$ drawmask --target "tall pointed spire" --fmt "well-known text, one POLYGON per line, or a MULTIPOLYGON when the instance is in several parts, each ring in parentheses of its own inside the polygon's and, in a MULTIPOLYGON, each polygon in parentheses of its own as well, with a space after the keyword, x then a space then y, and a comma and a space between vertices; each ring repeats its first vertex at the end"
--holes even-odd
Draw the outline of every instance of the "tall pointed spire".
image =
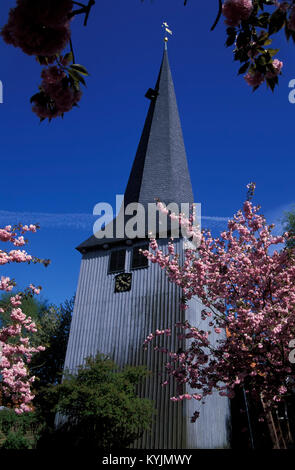
MULTIPOLYGON (((151 101, 143 130, 124 195, 124 206, 133 203, 139 203, 147 207, 147 203, 155 203, 155 198, 166 204, 177 203, 179 208, 181 203, 194 203, 193 195, 182 132, 172 77, 168 59, 167 47, 165 47, 157 81, 154 89, 149 89, 146 95, 151 101)), ((93 236, 77 247, 80 252, 117 240, 107 239, 99 239, 93 236)))
POLYGON ((133 165, 125 193, 125 205, 135 201, 144 204, 155 201, 156 197, 167 204, 171 202, 182 203, 193 203, 193 196, 181 126, 171 72, 168 59, 167 47, 165 47, 161 66, 155 89, 148 92, 151 102, 133 165))

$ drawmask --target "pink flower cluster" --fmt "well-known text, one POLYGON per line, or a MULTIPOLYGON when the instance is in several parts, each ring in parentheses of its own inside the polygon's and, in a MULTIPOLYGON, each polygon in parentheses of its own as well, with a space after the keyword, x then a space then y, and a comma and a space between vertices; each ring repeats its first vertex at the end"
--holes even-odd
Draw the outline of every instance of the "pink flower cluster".
POLYGON ((225 23, 230 26, 234 27, 239 25, 242 20, 247 20, 251 14, 253 9, 253 5, 252 0, 226 0, 223 5, 222 12, 225 17, 225 23))
POLYGON ((43 69, 41 76, 43 80, 44 86, 49 86, 53 84, 59 83, 62 79, 66 77, 64 70, 56 66, 52 66, 46 69, 43 69))
POLYGON ((70 38, 70 27, 69 23, 70 15, 73 5, 72 0, 17 0, 17 7, 10 9, 8 22, 2 30, 1 35, 6 42, 22 49, 27 54, 41 56, 54 56, 62 51, 67 44, 70 38))
POLYGON ((254 88, 259 86, 264 82, 265 78, 263 74, 257 71, 255 72, 248 72, 244 77, 244 78, 248 85, 254 88))
POLYGON ((274 72, 268 72, 266 75, 267 78, 271 78, 275 77, 280 74, 283 67, 283 62, 278 60, 279 59, 274 59, 272 64, 274 69, 274 72))
MULTIPOLYGON (((29 377, 27 365, 30 361, 33 353, 46 349, 42 346, 35 348, 30 346, 30 342, 28 333, 33 333, 37 331, 35 323, 21 310, 22 294, 18 294, 10 297, 8 307, 0 309, 0 315, 4 313, 9 313, 10 317, 10 322, 7 326, 0 328, 0 372, 2 379, 0 390, 0 395, 5 399, 5 403, 12 405, 18 414, 30 411, 32 407, 31 403, 34 396, 31 392, 31 387, 35 377, 29 377)), ((25 243, 22 234, 29 232, 35 232, 37 227, 34 225, 26 226, 19 226, 18 230, 9 226, 0 229, 0 241, 18 246, 25 243)), ((17 250, 9 250, 11 251, 0 250, 0 264, 4 264, 14 262, 28 262, 32 260, 32 256, 23 251, 17 250)), ((9 277, 2 276, 0 282, 0 291, 10 292, 14 284, 9 277)), ((29 288, 30 292, 37 294, 40 290, 31 284, 29 288)))
POLYGON ((52 66, 43 70, 41 75, 43 79, 41 85, 41 92, 33 96, 31 100, 33 104, 32 110, 42 119, 50 118, 51 119, 60 116, 69 111, 80 101, 82 95, 81 91, 74 88, 63 69, 56 66, 52 66))
MULTIPOLYGON (((279 403, 289 391, 289 377, 295 374, 295 366, 288 361, 290 341, 295 338, 295 254, 293 249, 283 248, 278 251, 273 249, 287 241, 290 236, 287 232, 282 236, 274 236, 271 232, 274 226, 269 226, 257 207, 247 200, 240 211, 228 222, 228 228, 217 238, 213 238, 210 232, 203 232, 198 251, 186 249, 184 261, 180 262, 179 256, 170 250, 166 253, 160 250, 155 239, 151 240, 151 251, 143 252, 151 261, 158 264, 166 273, 170 281, 181 288, 185 305, 194 297, 198 297, 204 306, 201 317, 202 323, 197 328, 185 321, 175 326, 181 330, 178 334, 182 352, 167 351, 169 361, 165 364, 168 374, 177 382, 179 393, 178 397, 172 397, 173 401, 193 398, 201 401, 215 389, 223 396, 233 397, 237 386, 244 386, 246 391, 255 400, 260 400, 263 394, 265 405, 271 409, 279 403), (198 393, 183 394, 183 384, 189 384, 198 393)), ((144 345, 156 341, 157 336, 165 334, 165 330, 159 330, 154 334, 150 334, 144 345)), ((247 189, 254 188, 252 183, 247 189)), ((198 414, 191 419, 196 420, 198 414)))
POLYGON ((244 77, 244 78, 248 85, 254 88, 258 87, 264 82, 265 78, 273 78, 277 76, 282 73, 281 72, 283 67, 283 62, 277 59, 274 59, 272 63, 273 69, 275 69, 271 72, 267 72, 264 76, 261 72, 257 71, 253 72, 254 71, 249 71, 244 77))

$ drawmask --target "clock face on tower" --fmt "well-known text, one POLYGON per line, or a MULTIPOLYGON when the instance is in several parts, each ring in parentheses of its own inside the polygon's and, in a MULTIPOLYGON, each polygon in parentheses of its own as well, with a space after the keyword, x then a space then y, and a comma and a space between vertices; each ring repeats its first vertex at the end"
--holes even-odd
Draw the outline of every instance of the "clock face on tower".
POLYGON ((131 290, 132 273, 119 273, 115 278, 115 293, 122 292, 126 292, 131 290))

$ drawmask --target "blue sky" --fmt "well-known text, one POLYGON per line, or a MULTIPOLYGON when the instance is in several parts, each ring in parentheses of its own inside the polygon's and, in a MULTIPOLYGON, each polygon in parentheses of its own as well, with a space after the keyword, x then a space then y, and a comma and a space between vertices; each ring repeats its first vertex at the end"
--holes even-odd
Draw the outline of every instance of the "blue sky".
MULTIPOLYGON (((61 119, 40 124, 30 109, 29 99, 37 90, 40 79, 40 68, 33 58, 0 41, 0 76, 4 89, 4 103, 0 105, 0 134, 1 182, 0 225, 18 222, 41 224, 41 230, 30 238, 29 250, 36 256, 52 259, 51 265, 46 269, 42 266, 6 266, 1 273, 16 278, 21 288, 31 282, 43 285, 43 297, 58 304, 75 293, 79 273, 80 255, 74 248, 92 233, 93 218, 92 211, 95 204, 102 201, 114 204, 116 195, 124 192, 149 103, 144 97, 146 90, 154 86, 162 56, 163 21, 167 21, 173 30, 173 36, 169 42, 169 58, 174 80, 196 203, 202 203, 202 211, 207 224, 221 229, 225 221, 216 219, 229 217, 240 208, 249 180, 257 183, 256 199, 270 222, 279 219, 283 211, 295 202, 294 189, 294 128, 295 106, 288 102, 288 82, 295 77, 294 45, 286 43, 283 35, 276 39, 280 52, 278 56, 284 63, 284 73, 274 94, 263 87, 253 94, 242 78, 237 76, 238 64, 233 62, 231 48, 224 48, 225 30, 222 20, 214 32, 209 32, 216 15, 216 1, 197 2, 190 0, 185 8, 182 0, 111 0, 101 0, 94 6, 87 28, 82 27, 82 18, 76 17, 72 26, 76 61, 86 66, 90 73, 80 106, 61 119)), ((12 2, 5 0, 0 7, 0 16, 3 25, 12 2)))

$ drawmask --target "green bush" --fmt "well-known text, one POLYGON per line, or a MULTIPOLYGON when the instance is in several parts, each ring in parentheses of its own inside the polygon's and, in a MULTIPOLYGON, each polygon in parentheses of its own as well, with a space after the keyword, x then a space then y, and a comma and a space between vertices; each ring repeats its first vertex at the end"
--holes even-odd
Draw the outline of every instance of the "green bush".
MULTIPOLYGON (((127 367, 120 371, 114 362, 99 354, 94 358, 87 358, 85 366, 80 366, 76 375, 68 374, 62 384, 49 387, 37 396, 42 403, 40 411, 47 421, 49 420, 48 407, 51 413, 58 412, 67 418, 58 429, 48 426, 38 442, 37 447, 41 448, 54 446, 66 449, 73 448, 94 451, 98 449, 125 448, 142 435, 144 431, 150 429, 154 412, 153 404, 150 400, 139 397, 136 392, 136 386, 149 374, 144 367, 127 367)), ((50 420, 52 424, 52 415, 50 420)))
POLYGON ((14 432, 10 431, 7 436, 5 441, 4 442, 1 447, 1 449, 10 450, 15 450, 30 449, 31 445, 28 440, 24 437, 20 431, 14 432))
POLYGON ((22 448, 26 448, 27 443, 30 447, 34 445, 35 435, 40 427, 40 424, 37 419, 36 413, 32 412, 28 413, 25 413, 21 415, 17 415, 14 410, 10 409, 4 409, 0 411, 0 438, 2 443, 1 448, 19 448, 17 447, 6 447, 12 445, 22 445, 21 449, 22 448), (30 438, 27 438, 29 434, 30 438))

